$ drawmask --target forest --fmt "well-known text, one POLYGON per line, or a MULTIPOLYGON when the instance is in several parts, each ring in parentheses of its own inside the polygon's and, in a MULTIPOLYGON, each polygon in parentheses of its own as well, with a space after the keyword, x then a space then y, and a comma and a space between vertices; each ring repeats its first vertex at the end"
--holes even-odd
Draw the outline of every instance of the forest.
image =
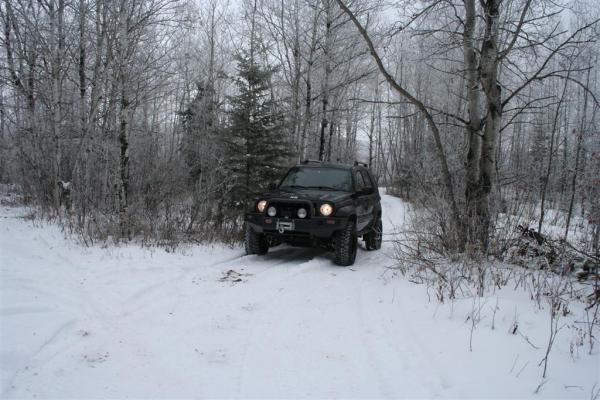
POLYGON ((306 158, 348 164, 356 160, 368 163, 380 186, 410 202, 419 215, 415 234, 429 249, 445 254, 501 254, 517 230, 562 240, 581 253, 598 260, 600 227, 600 132, 598 128, 600 8, 595 0, 395 0, 386 2, 368 0, 4 0, 0 6, 2 50, 0 56, 0 182, 14 186, 26 203, 88 242, 137 240, 170 246, 183 242, 238 242, 241 237, 243 213, 255 196, 281 177, 286 168, 306 158))
POLYGON ((237 398, 291 398, 552 398, 600 400, 600 72, 600 0, 0 0, 0 398, 237 398))

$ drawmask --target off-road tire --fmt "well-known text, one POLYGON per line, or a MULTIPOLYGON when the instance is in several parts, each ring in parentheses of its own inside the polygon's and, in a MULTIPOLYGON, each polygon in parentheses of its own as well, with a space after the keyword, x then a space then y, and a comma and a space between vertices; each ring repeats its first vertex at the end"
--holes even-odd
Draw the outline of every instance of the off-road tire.
POLYGON ((356 226, 354 222, 350 222, 344 229, 336 233, 335 242, 335 255, 334 260, 335 264, 342 266, 349 266, 354 264, 357 250, 357 243, 356 226))
POLYGON ((266 238, 264 234, 257 233, 248 225, 246 225, 245 230, 245 250, 247 255, 251 255, 254 254, 259 255, 263 255, 267 253, 269 247, 266 238))
POLYGON ((377 250, 381 248, 382 240, 382 223, 381 218, 378 218, 375 223, 371 228, 369 232, 364 235, 364 239, 367 250, 377 250))

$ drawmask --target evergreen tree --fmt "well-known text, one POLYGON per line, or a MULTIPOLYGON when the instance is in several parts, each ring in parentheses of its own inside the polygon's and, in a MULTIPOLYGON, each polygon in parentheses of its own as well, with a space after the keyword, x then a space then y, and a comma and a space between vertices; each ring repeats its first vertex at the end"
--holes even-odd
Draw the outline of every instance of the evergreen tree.
POLYGON ((254 197, 266 189, 269 184, 280 178, 291 154, 286 140, 284 116, 278 108, 271 94, 271 76, 274 72, 272 68, 258 65, 246 53, 237 57, 238 73, 235 82, 238 89, 238 94, 229 98, 231 108, 229 125, 224 134, 224 145, 228 162, 226 166, 231 204, 236 209, 241 210, 251 202, 254 197))
POLYGON ((182 118, 183 132, 181 147, 181 151, 188 169, 190 184, 196 184, 201 176, 203 170, 213 161, 206 158, 212 154, 205 148, 213 142, 214 130, 215 106, 211 95, 213 90, 210 84, 206 85, 198 82, 197 87, 197 93, 185 110, 179 113, 182 118))
POLYGON ((183 128, 180 153, 187 169, 187 189, 192 196, 187 232, 192 232, 200 222, 211 223, 213 232, 221 230, 224 217, 219 201, 224 195, 224 188, 221 184, 222 180, 221 160, 222 146, 218 139, 221 128, 218 116, 219 111, 212 82, 203 83, 197 83, 197 92, 185 110, 180 113, 183 128))

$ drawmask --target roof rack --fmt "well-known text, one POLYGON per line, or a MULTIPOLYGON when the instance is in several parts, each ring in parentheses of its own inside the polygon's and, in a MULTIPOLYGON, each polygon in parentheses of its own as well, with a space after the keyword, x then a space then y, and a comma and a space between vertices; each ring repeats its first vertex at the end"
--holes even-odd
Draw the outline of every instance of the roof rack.
POLYGON ((355 161, 354 164, 354 166, 363 166, 367 168, 369 168, 369 164, 357 161, 355 161))
POLYGON ((317 160, 306 159, 301 162, 303 164, 315 163, 319 163, 319 164, 323 163, 322 161, 318 160, 317 160))

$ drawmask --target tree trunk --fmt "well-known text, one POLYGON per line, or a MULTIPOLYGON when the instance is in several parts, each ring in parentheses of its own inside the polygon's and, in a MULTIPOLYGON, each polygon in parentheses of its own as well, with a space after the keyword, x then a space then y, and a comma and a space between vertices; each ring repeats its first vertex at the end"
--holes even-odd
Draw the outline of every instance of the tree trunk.
POLYGON ((60 192, 59 183, 61 179, 62 143, 61 144, 62 136, 61 128, 62 120, 61 112, 62 90, 62 56, 64 49, 64 35, 63 31, 64 11, 64 0, 58 0, 58 6, 55 1, 51 1, 48 6, 50 20, 52 63, 51 71, 52 79, 52 131, 54 150, 54 155, 52 163, 52 178, 51 182, 52 186, 53 202, 55 210, 58 213, 60 206, 60 192))
POLYGON ((333 146, 332 140, 334 133, 334 128, 335 122, 334 124, 335 116, 335 111, 332 111, 331 116, 331 120, 329 124, 329 134, 327 150, 327 157, 326 159, 328 162, 331 161, 332 149, 332 144, 333 146))
POLYGON ((325 60, 324 71, 324 78, 322 91, 321 95, 322 99, 322 116, 320 132, 319 151, 318 160, 324 160, 325 142, 325 131, 328 124, 327 115, 327 110, 329 99, 329 80, 331 72, 331 55, 332 45, 331 47, 332 34, 331 30, 333 21, 331 0, 323 0, 326 10, 325 33, 325 43, 323 51, 325 60))
MULTIPOLYGON (((565 242, 567 239, 572 217, 576 188, 580 159, 581 150, 587 115, 588 97, 588 91, 584 89, 584 97, 582 115, 579 130, 577 137, 576 148, 575 161, 573 173, 571 180, 571 191, 567 215, 564 237, 565 242)), ((587 70, 586 87, 589 87, 590 76, 591 68, 587 70)))
POLYGON ((379 101, 379 86, 378 82, 379 78, 378 74, 375 74, 375 86, 374 101, 371 108, 369 129, 367 134, 369 142, 368 151, 368 165, 371 166, 373 165, 373 160, 374 140, 376 120, 377 110, 380 110, 380 106, 376 103, 379 101))
POLYGON ((468 145, 468 149, 465 166, 466 170, 465 196, 467 221, 467 232, 470 242, 477 237, 479 224, 476 217, 479 198, 479 162, 481 151, 481 127, 480 94, 477 53, 475 49, 474 36, 476 25, 476 15, 475 0, 465 0, 465 18, 463 36, 463 53, 464 59, 469 121, 466 127, 466 137, 468 145))
POLYGON ((540 218, 538 224, 538 232, 541 233, 545 216, 545 207, 548 185, 553 166, 555 137, 561 108, 563 102, 565 98, 567 87, 569 82, 568 78, 570 74, 570 67, 567 75, 567 79, 564 80, 564 84, 561 96, 557 105, 557 108, 554 117, 551 131, 550 146, 548 157, 548 163, 545 175, 542 180, 540 214, 540 218))
POLYGON ((479 224, 478 237, 483 249, 487 249, 489 242, 489 234, 491 222, 490 197, 494 182, 496 144, 500 129, 502 114, 501 90, 498 80, 498 48, 499 0, 488 0, 484 5, 485 25, 485 33, 480 54, 481 81, 485 96, 485 104, 487 109, 479 162, 479 176, 476 191, 476 217, 479 224))
POLYGON ((121 237, 129 239, 131 235, 128 211, 129 173, 129 125, 131 110, 131 104, 129 96, 128 75, 129 32, 128 15, 126 6, 129 2, 122 2, 120 11, 119 22, 119 36, 118 41, 119 67, 118 76, 120 96, 118 116, 118 136, 120 145, 119 172, 120 181, 119 196, 119 218, 121 230, 121 237))
POLYGON ((316 6, 313 21, 311 36, 311 43, 307 62, 306 81, 306 86, 305 109, 303 125, 301 137, 301 142, 299 154, 300 154, 300 161, 304 160, 307 156, 306 152, 307 148, 307 137, 312 115, 311 111, 312 101, 312 86, 311 75, 314 62, 314 55, 316 50, 317 40, 317 29, 318 19, 320 12, 318 6, 316 6))
MULTIPOLYGON (((302 141, 300 127, 301 108, 300 93, 301 70, 302 64, 302 57, 300 43, 300 26, 299 17, 300 9, 299 0, 295 0, 294 7, 294 38, 292 52, 294 64, 294 74, 292 84, 292 96, 293 118, 293 137, 300 149, 299 154, 301 153, 301 147, 302 141)), ((283 0, 282 1, 282 14, 284 7, 283 0)))

